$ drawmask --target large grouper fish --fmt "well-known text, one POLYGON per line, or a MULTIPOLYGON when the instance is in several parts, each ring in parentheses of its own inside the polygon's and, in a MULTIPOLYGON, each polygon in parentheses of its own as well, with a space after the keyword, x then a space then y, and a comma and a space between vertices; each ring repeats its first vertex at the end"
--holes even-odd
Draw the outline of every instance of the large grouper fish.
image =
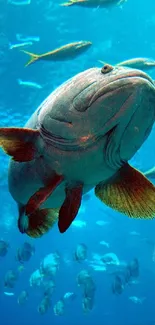
POLYGON ((103 203, 112 208, 131 217, 148 219, 155 217, 155 187, 142 173, 130 166, 128 162, 142 145, 150 133, 155 120, 155 86, 153 80, 144 72, 125 67, 105 65, 101 68, 92 68, 78 74, 63 84, 50 94, 34 113, 27 123, 24 128, 9 127, 0 128, 0 144, 6 153, 12 157, 9 168, 8 180, 10 193, 17 203, 19 212, 18 225, 20 232, 25 233, 32 237, 39 237, 46 232, 58 221, 59 232, 63 233, 68 229, 78 212, 83 195, 95 187, 95 194, 103 203))

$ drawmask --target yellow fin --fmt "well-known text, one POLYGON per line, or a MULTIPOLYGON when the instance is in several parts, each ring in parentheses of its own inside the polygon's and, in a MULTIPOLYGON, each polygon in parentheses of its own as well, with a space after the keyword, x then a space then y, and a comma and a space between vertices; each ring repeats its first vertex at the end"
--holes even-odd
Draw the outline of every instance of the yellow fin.
POLYGON ((100 183, 96 186, 95 191, 96 196, 103 202, 108 206, 119 212, 126 214, 130 217, 137 218, 142 218, 147 219, 155 217, 155 186, 141 173, 137 170, 131 167, 131 166, 127 164, 123 167, 122 167, 118 173, 118 177, 111 183, 107 184, 100 183))
POLYGON ((53 227, 55 223, 58 219, 59 209, 55 208, 56 209, 45 209, 37 210, 32 214, 28 216, 29 226, 28 224, 28 229, 26 230, 26 234, 31 237, 35 238, 39 238, 40 237, 48 231, 49 231, 49 229, 53 227))
POLYGON ((26 63, 25 67, 26 67, 31 64, 38 60, 40 57, 41 56, 36 54, 23 50, 20 51, 30 56, 30 60, 26 63))

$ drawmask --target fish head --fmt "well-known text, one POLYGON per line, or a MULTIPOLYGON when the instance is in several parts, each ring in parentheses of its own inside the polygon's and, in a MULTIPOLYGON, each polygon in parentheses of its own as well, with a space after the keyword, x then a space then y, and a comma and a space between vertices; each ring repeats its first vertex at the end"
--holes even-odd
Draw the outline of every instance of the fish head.
POLYGON ((104 150, 110 165, 114 163, 120 167, 124 161, 129 160, 138 150, 149 134, 155 120, 155 86, 153 80, 146 74, 139 70, 118 66, 114 67, 109 65, 104 65, 103 69, 95 68, 89 69, 77 75, 66 82, 52 93, 43 103, 40 108, 38 116, 39 127, 43 136, 50 141, 53 141, 57 146, 62 145, 69 146, 73 149, 74 146, 81 147, 86 147, 96 143, 96 141, 104 139, 104 150))
POLYGON ((75 50, 78 50, 78 53, 83 52, 92 46, 92 42, 88 41, 78 41, 80 42, 76 42, 75 45, 75 50))

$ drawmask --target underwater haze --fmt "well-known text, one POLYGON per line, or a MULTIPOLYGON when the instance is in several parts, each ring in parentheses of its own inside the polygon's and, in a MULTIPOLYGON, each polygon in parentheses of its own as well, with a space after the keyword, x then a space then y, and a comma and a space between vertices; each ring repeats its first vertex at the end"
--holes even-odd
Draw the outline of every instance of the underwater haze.
MULTIPOLYGON (((39 238, 31 238, 19 231, 17 224, 18 213, 16 203, 9 192, 8 185, 8 171, 9 157, 4 151, 0 149, 0 204, 1 208, 0 223, 0 325, 7 325, 51 325, 151 325, 155 325, 155 312, 154 308, 155 292, 155 220, 134 219, 113 210, 102 203, 96 198, 93 189, 82 197, 82 203, 77 216, 67 231, 61 235, 56 224, 48 233, 39 238)), ((146 58, 152 62, 155 60, 155 0, 136 0, 116 1, 110 6, 101 7, 99 1, 95 0, 93 7, 78 5, 62 6, 63 0, 0 0, 0 127, 23 127, 32 114, 46 97, 59 86, 73 76, 87 69, 94 67, 102 68, 102 61, 113 66, 120 62, 134 58, 146 58), (39 59, 25 67, 30 57, 25 51, 37 54, 45 54, 61 47, 79 41, 93 42, 91 46, 73 59, 69 51, 70 59, 52 60, 52 54, 45 60, 39 59)), ((134 167, 143 172, 155 166, 155 126, 146 141, 134 156, 130 162, 134 167)), ((151 78, 155 81, 155 64, 147 72, 151 78)))

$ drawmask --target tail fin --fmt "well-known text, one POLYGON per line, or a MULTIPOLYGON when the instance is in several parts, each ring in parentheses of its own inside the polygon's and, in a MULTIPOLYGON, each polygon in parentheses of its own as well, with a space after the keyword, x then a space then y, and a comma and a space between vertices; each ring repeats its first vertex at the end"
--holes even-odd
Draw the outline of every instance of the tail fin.
POLYGON ((20 51, 23 52, 28 55, 30 56, 30 60, 26 63, 25 67, 26 67, 38 60, 40 57, 41 56, 36 54, 23 50, 20 51))

